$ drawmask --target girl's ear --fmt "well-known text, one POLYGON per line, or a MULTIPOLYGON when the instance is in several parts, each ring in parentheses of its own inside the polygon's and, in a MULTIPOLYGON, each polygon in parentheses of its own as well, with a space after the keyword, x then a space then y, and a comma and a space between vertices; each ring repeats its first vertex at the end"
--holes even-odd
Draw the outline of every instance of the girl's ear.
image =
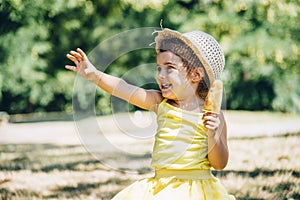
POLYGON ((192 82, 200 82, 204 77, 204 69, 201 67, 197 67, 193 69, 191 73, 191 78, 192 82))

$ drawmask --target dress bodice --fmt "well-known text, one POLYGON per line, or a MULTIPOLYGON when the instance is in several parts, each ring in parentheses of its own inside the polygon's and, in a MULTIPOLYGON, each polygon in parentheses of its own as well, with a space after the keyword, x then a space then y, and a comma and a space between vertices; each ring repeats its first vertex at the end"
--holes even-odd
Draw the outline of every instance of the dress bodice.
POLYGON ((158 126, 153 149, 152 160, 152 166, 156 169, 160 169, 164 168, 169 169, 210 169, 210 164, 207 158, 208 150, 207 135, 202 120, 203 113, 197 113, 183 110, 167 103, 165 98, 159 106, 157 112, 157 120, 158 126))

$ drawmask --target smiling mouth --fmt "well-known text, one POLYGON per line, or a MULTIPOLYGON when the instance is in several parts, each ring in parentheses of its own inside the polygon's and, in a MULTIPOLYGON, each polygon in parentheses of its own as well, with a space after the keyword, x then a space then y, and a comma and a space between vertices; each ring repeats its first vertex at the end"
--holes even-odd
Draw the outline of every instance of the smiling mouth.
POLYGON ((162 90, 166 90, 170 88, 172 84, 162 84, 161 87, 162 90))

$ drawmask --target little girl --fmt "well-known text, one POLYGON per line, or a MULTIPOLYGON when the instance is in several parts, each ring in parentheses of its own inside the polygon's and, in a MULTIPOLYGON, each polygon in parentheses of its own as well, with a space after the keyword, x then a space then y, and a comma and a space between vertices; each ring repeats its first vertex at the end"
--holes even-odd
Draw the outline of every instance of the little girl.
POLYGON ((229 195, 218 179, 211 174, 211 167, 217 170, 223 169, 228 161, 228 153, 226 124, 223 114, 217 115, 203 112, 203 106, 210 87, 215 80, 219 79, 225 63, 224 55, 219 45, 213 37, 201 31, 194 31, 183 34, 169 29, 161 29, 155 39, 157 58, 157 82, 161 91, 147 90, 131 85, 119 78, 104 73, 98 70, 92 65, 83 51, 79 48, 75 51, 71 51, 67 56, 76 66, 66 65, 66 68, 77 73, 82 77, 93 82, 107 92, 143 109, 154 111, 157 115, 158 126, 152 156, 152 166, 155 170, 155 176, 137 181, 117 194, 112 200, 212 200, 236 199, 229 195))

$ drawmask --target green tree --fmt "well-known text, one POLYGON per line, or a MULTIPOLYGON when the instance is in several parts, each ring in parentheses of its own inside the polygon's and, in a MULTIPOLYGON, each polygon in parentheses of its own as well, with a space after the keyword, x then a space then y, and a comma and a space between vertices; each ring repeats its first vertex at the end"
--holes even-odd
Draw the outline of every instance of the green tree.
MULTIPOLYGON (((172 1, 164 0, 158 1, 112 0, 67 0, 63 1, 47 0, 4 0, 0 5, 0 89, 0 109, 12 113, 36 112, 41 111, 70 111, 72 106, 73 86, 75 75, 64 70, 63 66, 69 62, 65 57, 69 50, 79 47, 88 52, 104 40, 125 30, 143 27, 154 27, 159 26, 159 20, 163 19, 162 26, 184 32, 196 29, 202 30, 211 34, 219 41, 224 50, 226 57, 226 65, 223 78, 225 84, 228 109, 267 110, 272 110, 288 112, 300 112, 299 66, 298 60, 300 52, 299 45, 300 39, 299 32, 300 22, 298 1, 285 0, 248 0, 244 1, 224 0, 207 0, 203 1, 185 0, 172 1)), ((143 50, 123 55, 109 66, 106 72, 121 76, 133 66, 155 61, 155 53, 151 50, 143 50)), ((110 112, 109 108, 111 99, 109 95, 99 91, 96 99, 97 113, 106 114, 110 112)), ((78 97, 78 101, 85 102, 78 97)))
POLYGON ((0 96, 1 104, 0 102, 1 110, 5 110, 11 113, 45 111, 62 111, 71 106, 70 102, 72 95, 72 86, 74 79, 74 75, 63 70, 63 67, 66 62, 65 55, 69 50, 79 46, 87 49, 94 45, 103 38, 107 37, 111 33, 109 24, 100 27, 96 27, 104 21, 118 13, 118 2, 104 1, 99 1, 96 5, 89 1, 49 1, 39 0, 35 1, 29 0, 22 1, 16 0, 6 0, 0 6, 1 25, 0 34, 0 47, 1 51, 0 60, 1 71, 0 78, 0 85, 1 91, 0 96))

